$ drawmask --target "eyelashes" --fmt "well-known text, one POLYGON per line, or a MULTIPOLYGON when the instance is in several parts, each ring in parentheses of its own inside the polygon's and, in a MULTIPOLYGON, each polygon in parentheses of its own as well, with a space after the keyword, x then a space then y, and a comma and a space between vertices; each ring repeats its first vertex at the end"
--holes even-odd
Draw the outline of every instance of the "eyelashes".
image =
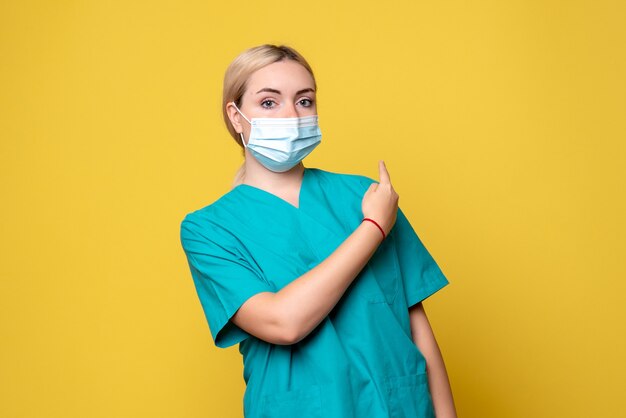
POLYGON ((265 100, 261 101, 261 107, 268 109, 271 109, 275 107, 276 103, 276 102, 270 99, 263 99, 265 100))
MULTIPOLYGON (((277 107, 278 103, 273 99, 264 99, 260 102, 260 106, 265 109, 273 109, 277 107)), ((311 107, 314 103, 314 100, 310 98, 303 98, 297 101, 297 105, 307 108, 311 107)))

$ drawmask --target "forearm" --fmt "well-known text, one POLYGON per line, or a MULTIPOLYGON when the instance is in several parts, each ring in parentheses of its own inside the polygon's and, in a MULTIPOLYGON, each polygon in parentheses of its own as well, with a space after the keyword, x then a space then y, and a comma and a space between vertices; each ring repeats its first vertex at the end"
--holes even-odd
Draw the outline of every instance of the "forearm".
POLYGON ((435 338, 421 302, 410 308, 411 331, 412 329, 413 340, 426 360, 427 366, 428 382, 435 412, 437 418, 456 418, 456 412, 449 380, 441 352, 435 338))
POLYGON ((285 327, 290 330, 290 334, 296 342, 308 335, 329 313, 361 270, 372 256, 382 239, 381 234, 377 227, 369 222, 363 222, 355 230, 334 252, 314 268, 290 283, 275 294, 275 303, 282 317, 286 319, 285 327))

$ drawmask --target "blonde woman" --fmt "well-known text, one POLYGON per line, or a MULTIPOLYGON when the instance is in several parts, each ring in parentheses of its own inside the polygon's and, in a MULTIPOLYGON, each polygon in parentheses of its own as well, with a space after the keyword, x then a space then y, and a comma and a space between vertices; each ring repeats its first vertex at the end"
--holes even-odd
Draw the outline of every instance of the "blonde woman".
POLYGON ((456 417, 456 413, 444 363, 421 302, 449 283, 398 206, 398 199, 383 161, 379 161, 379 182, 362 175, 337 173, 303 166, 302 160, 322 142, 316 107, 316 84, 311 67, 299 53, 286 46, 263 45, 245 51, 229 65, 224 78, 223 103, 224 119, 231 135, 242 148, 245 158, 232 189, 204 208, 188 213, 181 224, 181 240, 198 294, 216 346, 225 348, 238 343, 244 364, 245 393, 243 404, 245 417, 323 417, 327 418, 456 417))

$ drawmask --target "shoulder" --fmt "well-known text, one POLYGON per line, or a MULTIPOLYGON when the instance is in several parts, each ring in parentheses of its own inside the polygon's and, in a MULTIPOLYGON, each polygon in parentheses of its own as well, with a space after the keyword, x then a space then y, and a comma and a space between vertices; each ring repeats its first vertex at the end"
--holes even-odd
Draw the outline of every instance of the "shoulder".
POLYGON ((232 189, 213 202, 203 207, 188 212, 183 218, 180 224, 180 236, 183 241, 195 238, 204 238, 212 241, 219 237, 220 240, 227 239, 230 234, 227 227, 236 211, 237 204, 235 195, 232 189))

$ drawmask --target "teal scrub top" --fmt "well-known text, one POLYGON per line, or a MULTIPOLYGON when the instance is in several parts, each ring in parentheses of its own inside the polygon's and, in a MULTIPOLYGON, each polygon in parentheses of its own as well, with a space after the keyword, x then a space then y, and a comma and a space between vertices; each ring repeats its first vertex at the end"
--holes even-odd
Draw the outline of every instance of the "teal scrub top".
POLYGON ((303 175, 298 208, 271 193, 247 184, 239 184, 210 205, 187 214, 181 224, 180 236, 199 298, 216 346, 224 348, 238 343, 243 358, 246 387, 243 399, 244 416, 250 418, 315 418, 434 417, 424 358, 413 341, 410 327, 409 308, 447 285, 448 281, 415 232, 402 211, 398 208, 396 224, 326 318, 302 340, 292 345, 272 344, 249 334, 228 320, 247 299, 260 292, 276 292, 323 261, 359 226, 363 217, 361 203, 365 192, 374 180, 366 176, 338 173, 306 167, 303 175))

